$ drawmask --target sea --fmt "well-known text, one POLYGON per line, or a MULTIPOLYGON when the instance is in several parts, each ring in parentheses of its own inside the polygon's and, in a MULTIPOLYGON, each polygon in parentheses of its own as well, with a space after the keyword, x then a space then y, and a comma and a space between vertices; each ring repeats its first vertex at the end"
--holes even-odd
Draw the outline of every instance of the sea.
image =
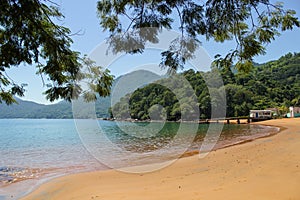
POLYGON ((163 167, 167 167, 170 162, 174 162, 179 158, 188 155, 192 152, 199 152, 205 155, 211 151, 278 133, 279 128, 275 127, 247 124, 226 124, 220 123, 202 124, 183 122, 126 122, 108 121, 92 119, 88 120, 83 119, 0 119, 0 200, 17 199, 29 193, 41 184, 56 177, 76 173, 99 170, 115 169, 128 173, 144 173, 149 171, 138 170, 142 171, 130 171, 131 167, 147 165, 157 163, 168 163, 157 168, 152 168, 151 171, 158 170, 163 167))

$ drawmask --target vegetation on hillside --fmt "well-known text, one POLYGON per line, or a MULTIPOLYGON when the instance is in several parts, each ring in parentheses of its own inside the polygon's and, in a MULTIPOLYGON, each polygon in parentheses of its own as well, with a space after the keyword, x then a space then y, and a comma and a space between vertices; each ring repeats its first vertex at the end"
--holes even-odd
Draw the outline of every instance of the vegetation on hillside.
MULTIPOLYGON (((43 105, 28 101, 24 101, 16 97, 14 97, 18 103, 7 106, 6 104, 0 104, 0 118, 41 118, 56 119, 73 118, 73 114, 72 105, 70 102, 64 101, 51 105, 43 105)), ((114 100, 111 96, 107 97, 101 97, 97 96, 97 100, 95 102, 95 113, 98 118, 105 118, 109 117, 108 109, 112 105, 128 92, 133 92, 140 84, 144 83, 148 83, 152 81, 157 80, 161 77, 149 71, 139 70, 119 77, 115 79, 112 85, 112 91, 114 91, 114 100), (136 80, 132 83, 131 80, 136 80)), ((87 108, 87 105, 83 98, 80 97, 77 101, 76 108, 79 112, 76 112, 76 117, 81 118, 89 118, 91 113, 90 114, 87 108)))
MULTIPOLYGON (((226 108, 227 117, 240 116, 245 116, 249 115, 249 109, 255 109, 278 108, 283 112, 290 106, 300 106, 300 53, 289 53, 278 60, 269 62, 265 64, 258 65, 249 73, 239 72, 233 73, 231 68, 224 68, 220 70, 224 83, 223 88, 212 88, 211 90, 217 93, 225 88, 227 105, 226 108)), ((194 106, 193 102, 196 95, 197 100, 197 106, 199 106, 199 117, 204 119, 211 117, 211 107, 218 103, 219 98, 212 98, 203 77, 208 76, 210 72, 196 72, 191 69, 175 76, 182 75, 192 86, 194 95, 190 94, 190 90, 176 82, 176 78, 172 77, 159 80, 142 88, 135 90, 132 94, 128 94, 124 97, 110 109, 112 117, 123 119, 130 117, 134 119, 144 120, 152 118, 158 119, 179 120, 185 112, 195 110, 190 106, 194 106), (178 96, 191 97, 185 99, 182 104, 179 103, 178 96), (170 91, 170 86, 175 84, 175 85, 170 91), (129 117, 127 111, 131 112, 129 117), (154 112, 157 116, 150 114, 154 112)), ((189 113, 191 116, 196 113, 189 113)))
MULTIPOLYGON (((29 101, 22 100, 15 97, 17 103, 8 106, 4 104, 0 104, 0 118, 23 118, 38 119, 42 118, 51 119, 68 119, 73 118, 72 105, 70 102, 64 101, 55 104, 49 105, 40 104, 29 101)), ((108 117, 108 109, 110 105, 110 99, 107 97, 99 97, 95 103, 95 112, 98 117, 108 117)), ((83 111, 80 118, 88 118, 83 111)), ((84 106, 84 101, 81 97, 79 100, 84 106)))
MULTIPOLYGON (((116 79, 114 85, 118 83, 118 92, 115 96, 115 101, 123 96, 120 101, 113 106, 114 117, 124 119, 124 118, 143 119, 159 119, 178 120, 184 117, 186 120, 195 119, 195 115, 199 114, 200 118, 209 118, 211 114, 211 109, 214 104, 218 104, 219 98, 211 98, 203 76, 208 76, 209 72, 195 72, 191 69, 180 74, 174 75, 169 78, 160 79, 155 75, 145 71, 140 71, 125 75, 116 79), (142 80, 149 82, 152 80, 159 80, 136 89, 137 82, 142 83, 142 80), (187 84, 183 84, 182 81, 177 81, 181 76, 188 80, 191 86, 193 91, 191 91, 187 84), (195 101, 200 113, 193 113, 195 101), (129 91, 130 93, 125 96, 124 91, 129 91), (132 84, 130 80, 136 80, 132 84), (182 102, 178 98, 183 97, 182 102)), ((250 73, 236 73, 229 69, 222 69, 221 72, 224 83, 224 88, 226 92, 227 104, 226 110, 228 116, 247 116, 249 113, 249 109, 261 109, 277 107, 283 115, 289 106, 300 106, 300 53, 294 54, 289 53, 278 60, 256 66, 250 73)), ((0 104, 0 118, 72 118, 73 116, 71 103, 65 101, 52 105, 43 105, 21 100, 16 98, 18 103, 8 106, 4 104, 0 104)), ((98 98, 95 104, 95 109, 97 117, 109 117, 108 109, 111 105, 111 97, 98 98)), ((220 89, 216 87, 211 91, 217 94, 220 89)), ((81 118, 86 118, 83 112, 81 118)), ((82 105, 84 106, 83 98, 82 105)))

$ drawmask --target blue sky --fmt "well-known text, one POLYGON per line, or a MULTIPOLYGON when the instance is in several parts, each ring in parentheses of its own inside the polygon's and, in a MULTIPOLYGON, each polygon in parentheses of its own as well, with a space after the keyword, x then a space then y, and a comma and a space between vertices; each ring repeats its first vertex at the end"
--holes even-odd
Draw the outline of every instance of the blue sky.
MULTIPOLYGON (((96 46, 104 41, 108 37, 108 33, 102 31, 99 24, 99 19, 97 18, 96 7, 97 1, 95 0, 76 1, 64 0, 58 0, 56 1, 61 7, 61 12, 65 15, 65 19, 59 23, 70 28, 73 33, 80 31, 81 34, 73 37, 74 43, 72 47, 73 49, 82 53, 83 54, 89 54, 96 46)), ((34 66, 21 66, 19 67, 8 71, 9 76, 14 79, 19 83, 28 83, 27 91, 23 99, 30 100, 40 103, 49 104, 42 92, 46 90, 43 86, 40 76, 35 75, 36 70, 34 66)), ((267 46, 267 51, 266 55, 259 56, 255 58, 255 62, 261 63, 277 59, 281 56, 289 52, 300 52, 300 29, 285 32, 272 43, 267 46)), ((128 71, 126 66, 132 66, 135 64, 140 64, 147 59, 147 63, 152 62, 159 62, 159 52, 154 56, 145 55, 140 57, 136 56, 132 57, 123 57, 122 62, 118 62, 111 68, 112 72, 117 76, 128 71)), ((209 41, 202 41, 203 47, 211 57, 219 53, 224 55, 233 47, 230 42, 219 44, 209 41)), ((300 15, 300 5, 299 1, 290 0, 284 1, 285 7, 296 10, 298 18, 300 15)))

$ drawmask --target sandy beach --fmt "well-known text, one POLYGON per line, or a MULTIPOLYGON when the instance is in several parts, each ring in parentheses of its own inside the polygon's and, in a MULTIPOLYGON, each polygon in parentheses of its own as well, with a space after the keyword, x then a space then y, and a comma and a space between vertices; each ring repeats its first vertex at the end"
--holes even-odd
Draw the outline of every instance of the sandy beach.
POLYGON ((254 141, 210 152, 206 157, 200 159, 198 155, 182 158, 178 160, 173 164, 163 169, 151 173, 139 174, 133 174, 125 173, 114 170, 84 173, 71 175, 54 179, 44 184, 27 196, 22 200, 89 200, 94 199, 117 200, 122 199, 127 200, 156 199, 154 200, 179 199, 201 200, 228 199, 232 200, 241 199, 245 200, 249 199, 296 200, 300 199, 300 118, 296 119, 283 119, 260 122, 258 124, 268 125, 281 127, 282 131, 274 136, 258 139, 254 141))

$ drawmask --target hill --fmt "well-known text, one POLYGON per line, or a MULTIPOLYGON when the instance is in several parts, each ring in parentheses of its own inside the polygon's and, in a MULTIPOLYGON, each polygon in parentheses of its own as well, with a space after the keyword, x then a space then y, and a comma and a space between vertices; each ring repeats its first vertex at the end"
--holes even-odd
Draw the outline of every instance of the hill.
MULTIPOLYGON (((72 104, 70 102, 62 101, 58 103, 50 105, 44 105, 29 101, 25 101, 20 99, 16 97, 17 104, 13 104, 9 106, 5 104, 0 104, 0 118, 41 118, 58 119, 73 118, 72 108, 72 104)), ((108 117, 109 115, 108 111, 112 104, 111 102, 116 102, 120 100, 121 97, 128 93, 132 92, 137 89, 137 85, 143 86, 148 83, 157 80, 161 77, 149 71, 139 70, 119 77, 115 80, 112 86, 112 91, 114 91, 113 101, 112 101, 111 97, 102 98, 104 97, 99 97, 95 103, 95 108, 97 117, 101 118, 108 117), (132 80, 136 80, 133 83, 132 80)), ((83 110, 85 103, 81 97, 79 100, 83 110)), ((85 118, 87 117, 83 112, 81 117, 85 118)))
MULTIPOLYGON (((169 120, 177 120, 181 118, 183 114, 187 116, 195 117, 196 114, 187 112, 196 101, 200 112, 200 118, 209 118, 211 114, 211 109, 214 104, 218 103, 218 98, 211 99, 203 77, 209 76, 210 72, 196 72, 191 69, 180 74, 189 82, 193 89, 194 96, 189 95, 189 91, 185 85, 178 85, 180 81, 176 81, 176 76, 171 78, 162 77, 148 71, 140 70, 118 77, 114 82, 112 88, 113 93, 112 97, 100 98, 95 102, 96 113, 97 117, 108 117, 111 113, 107 112, 112 105, 115 117, 120 118, 149 119, 152 111, 159 111, 161 116, 156 116, 158 119, 164 116, 169 120), (181 113, 181 108, 177 96, 190 96, 191 98, 185 100, 185 113, 181 113), (129 102, 130 117, 126 112, 128 102, 129 102)), ((282 113, 286 112, 288 106, 300 106, 300 53, 290 53, 277 60, 261 64, 256 64, 251 73, 238 73, 231 69, 224 69, 220 71, 224 82, 227 103, 226 112, 228 117, 235 116, 244 116, 248 115, 250 109, 278 108, 282 113)), ((73 116, 71 103, 63 101, 52 105, 43 105, 28 101, 17 99, 18 104, 14 104, 10 106, 4 104, 0 104, 0 118, 72 118, 73 116)), ((218 93, 217 86, 213 92, 218 93)), ((84 102, 81 98, 82 104, 84 110, 84 102)), ((86 117, 83 111, 82 118, 86 117)))
MULTIPOLYGON (((197 114, 201 118, 210 118, 212 107, 221 104, 222 95, 217 95, 222 93, 222 90, 226 92, 226 111, 227 117, 248 116, 250 109, 255 109, 278 108, 283 115, 286 112, 289 106, 300 106, 300 53, 290 53, 277 60, 258 65, 256 64, 250 73, 234 72, 232 68, 220 70, 224 84, 220 89, 218 81, 211 76, 214 69, 210 72, 197 72, 189 70, 170 78, 166 78, 138 89, 131 94, 128 94, 112 107, 112 113, 113 117, 122 119, 130 117, 134 119, 145 120, 152 118, 151 114, 156 113, 155 119, 162 119, 164 114, 167 120, 177 120, 182 119, 182 115, 192 117, 197 114), (185 85, 181 85, 175 78, 181 76, 189 82, 193 89, 193 93, 190 92, 185 85), (210 81, 210 85, 214 85, 211 91, 215 94, 212 99, 204 79, 211 75, 210 81), (179 102, 178 96, 186 97, 182 103, 179 102), (130 111, 125 111, 128 106, 130 111), (201 113, 194 113, 198 110, 201 113), (195 95, 197 99, 195 104, 195 95), (192 107, 196 105, 199 107, 192 107)), ((184 119, 189 120, 186 116, 184 119)))

